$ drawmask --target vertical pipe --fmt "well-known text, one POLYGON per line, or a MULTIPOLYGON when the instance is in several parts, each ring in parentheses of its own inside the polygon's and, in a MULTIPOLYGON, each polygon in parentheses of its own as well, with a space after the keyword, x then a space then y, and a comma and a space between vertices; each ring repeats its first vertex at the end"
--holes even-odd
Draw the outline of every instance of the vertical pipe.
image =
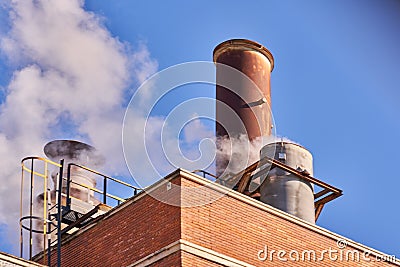
POLYGON ((29 258, 31 261, 32 257, 32 248, 33 244, 32 227, 33 206, 33 199, 34 181, 33 183, 34 177, 34 160, 32 157, 31 163, 31 167, 30 184, 30 230, 29 239, 30 237, 29 246, 29 258))
MULTIPOLYGON (((53 210, 52 203, 51 194, 51 190, 49 187, 48 192, 49 192, 48 197, 48 215, 47 228, 49 233, 47 237, 47 258, 48 256, 47 262, 50 267, 51 261, 51 248, 52 232, 53 232, 51 229, 51 218, 50 213, 52 208, 53 210)), ((57 188, 57 185, 55 185, 55 188, 57 188)))
POLYGON ((63 176, 64 160, 63 158, 60 162, 61 167, 60 167, 58 183, 58 191, 57 200, 58 204, 57 209, 58 207, 57 216, 57 267, 61 267, 61 231, 62 211, 62 188, 63 176))
MULTIPOLYGON (((47 260, 48 266, 51 266, 51 233, 49 237, 48 235, 47 242, 47 260)), ((50 223, 48 223, 49 228, 50 227, 50 223)))
MULTIPOLYGON (((21 170, 22 168, 21 179, 21 185, 20 202, 20 218, 22 218, 23 210, 23 196, 24 178, 24 169, 22 165, 21 170)), ((20 257, 23 258, 23 232, 22 223, 20 220, 20 257)))
POLYGON ((103 183, 104 186, 103 191, 103 203, 106 204, 107 200, 107 179, 104 175, 103 180, 104 178, 103 183))
MULTIPOLYGON (((270 92, 270 74, 273 68, 274 62, 271 52, 261 45, 253 41, 242 39, 234 39, 223 42, 214 49, 213 56, 216 67, 217 74, 216 97, 216 131, 217 139, 225 137, 237 137, 241 135, 247 135, 250 141, 261 136, 267 136, 271 134, 272 122, 270 108, 271 101, 270 92), (232 67, 248 77, 257 87, 249 88, 243 78, 233 77, 224 65, 232 67), (226 80, 231 80, 233 79, 237 80, 235 90, 222 86, 226 80), (241 122, 240 124, 233 122, 233 115, 232 111, 237 114, 241 122), (226 105, 233 110, 231 111, 226 109, 226 105), (229 124, 229 132, 225 128, 229 124)), ((219 158, 217 154, 216 162, 217 176, 219 176, 225 169, 228 163, 225 158, 219 158)))
POLYGON ((48 178, 48 172, 47 168, 48 168, 47 162, 44 162, 45 166, 44 171, 44 176, 43 195, 43 252, 45 256, 46 247, 47 235, 47 229, 48 209, 48 190, 47 186, 48 178))
MULTIPOLYGON (((71 178, 71 169, 72 163, 69 163, 67 169, 67 175, 66 192, 66 205, 69 209, 71 202, 70 194, 71 178)), ((60 180, 61 184, 64 181, 60 180)))

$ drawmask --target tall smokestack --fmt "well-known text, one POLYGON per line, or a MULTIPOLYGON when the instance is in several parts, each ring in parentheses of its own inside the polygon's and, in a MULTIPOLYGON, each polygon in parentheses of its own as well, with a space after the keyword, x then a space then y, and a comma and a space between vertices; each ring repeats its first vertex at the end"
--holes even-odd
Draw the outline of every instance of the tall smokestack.
MULTIPOLYGON (((217 66, 216 107, 216 132, 217 140, 224 137, 234 138, 243 135, 248 136, 249 140, 262 136, 270 136, 272 127, 270 105, 271 105, 270 86, 270 74, 273 69, 274 64, 274 60, 271 52, 260 44, 246 39, 231 39, 220 44, 214 49, 213 58, 217 66), (233 74, 223 65, 227 65, 239 71, 249 78, 256 85, 250 88, 243 77, 227 77, 233 74), (226 84, 225 80, 235 78, 235 91, 230 88, 226 88, 220 84, 226 84), (240 119, 240 123, 231 118, 234 111, 240 119), (226 130, 229 124, 229 131, 226 130), (228 110, 227 106, 233 110, 228 110)), ((227 160, 217 155, 216 162, 217 176, 221 175, 228 164, 227 160)))

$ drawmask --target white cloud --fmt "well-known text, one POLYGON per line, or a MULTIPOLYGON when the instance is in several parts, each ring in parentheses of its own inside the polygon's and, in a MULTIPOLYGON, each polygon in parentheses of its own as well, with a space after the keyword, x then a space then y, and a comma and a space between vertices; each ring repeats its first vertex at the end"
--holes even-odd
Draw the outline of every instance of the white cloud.
POLYGON ((205 138, 212 138, 214 137, 214 133, 199 119, 197 113, 192 116, 193 118, 194 119, 183 128, 184 136, 184 140, 189 143, 199 141, 205 138))
MULTIPOLYGON (((158 69, 157 62, 151 58, 149 51, 143 42, 134 50, 111 35, 109 31, 103 26, 101 18, 93 13, 85 11, 81 0, 10 0, 10 31, 0 39, 0 50, 9 57, 10 65, 17 67, 6 90, 7 96, 0 108, 0 197, 0 225, 5 224, 9 226, 9 231, 12 235, 11 239, 18 243, 18 224, 20 167, 18 163, 24 156, 41 154, 44 144, 53 139, 76 139, 88 142, 96 147, 106 158, 107 164, 104 169, 107 174, 129 176, 124 160, 121 139, 121 128, 128 95, 133 92, 129 85, 134 82, 141 83, 158 69)), ((215 158, 215 138, 211 138, 213 134, 200 120, 183 116, 182 122, 192 121, 183 130, 183 140, 179 136, 182 125, 176 125, 182 115, 194 114, 180 111, 178 115, 170 117, 155 116, 145 117, 144 107, 149 106, 157 83, 157 78, 154 83, 150 82, 139 92, 139 99, 129 112, 133 113, 126 122, 130 126, 124 147, 128 149, 135 168, 134 173, 146 186, 178 167, 191 170, 208 167, 215 158), (138 143, 146 141, 145 152, 138 143), (159 175, 149 171, 155 168, 159 175)), ((258 140, 251 143, 243 137, 233 141, 233 150, 229 142, 217 152, 226 156, 243 154, 248 151, 249 157, 234 157, 232 171, 239 171, 258 158, 262 142, 258 140)), ((190 107, 198 107, 189 103, 190 107)))
POLYGON ((152 59, 145 45, 141 43, 136 51, 112 36, 102 23, 102 18, 91 12, 84 11, 82 0, 12 0, 8 2, 10 29, 0 40, 0 49, 7 57, 11 66, 16 68, 7 90, 6 99, 0 107, 0 167, 0 224, 7 224, 17 245, 17 231, 18 223, 20 170, 19 162, 24 156, 40 154, 45 143, 55 138, 74 138, 91 143, 108 157, 108 167, 110 171, 126 171, 121 146, 121 127, 128 88, 132 81, 141 82, 157 70, 157 62, 152 59))

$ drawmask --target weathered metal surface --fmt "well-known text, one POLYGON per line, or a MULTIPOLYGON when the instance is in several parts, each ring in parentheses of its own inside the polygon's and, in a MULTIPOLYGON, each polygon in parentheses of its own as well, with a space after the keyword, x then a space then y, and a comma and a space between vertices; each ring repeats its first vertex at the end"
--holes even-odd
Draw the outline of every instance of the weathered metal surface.
MULTIPOLYGON (((263 181, 260 187, 260 200, 265 203, 305 220, 311 223, 315 223, 314 196, 313 187, 311 183, 302 179, 283 169, 279 168, 272 168, 263 181)), ((266 156, 275 159, 296 170, 309 176, 313 174, 312 157, 311 153, 304 148, 295 144, 283 142, 269 144, 261 149, 261 158, 266 156)))
MULTIPOLYGON (((44 148, 45 155, 53 161, 58 161, 61 159, 65 159, 66 167, 70 163, 74 163, 92 167, 97 167, 103 165, 105 161, 104 157, 98 153, 98 151, 93 147, 84 143, 72 140, 55 140, 46 144, 44 148)), ((80 185, 85 185, 92 188, 96 187, 96 178, 90 173, 84 172, 79 168, 75 166, 71 166, 70 168, 65 168, 63 176, 71 178, 71 183, 68 188, 66 181, 63 181, 63 191, 70 190, 71 197, 72 196, 87 202, 94 202, 94 192, 80 185)), ((52 177, 54 184, 56 184, 57 172, 53 172, 52 177)))
MULTIPOLYGON (((266 48, 255 42, 242 39, 235 39, 226 41, 218 45, 214 50, 214 60, 217 64, 216 109, 216 132, 217 138, 226 136, 233 137, 237 137, 241 135, 247 135, 250 140, 262 136, 270 136, 272 127, 271 118, 270 74, 273 68, 273 56, 266 48), (245 74, 240 78, 219 64, 227 65, 245 74), (226 80, 235 80, 235 88, 226 88, 220 84, 226 84, 226 80), (256 86, 249 86, 247 79, 249 78, 256 86), (233 120, 234 115, 239 117, 240 120, 233 120)), ((226 159, 216 158, 218 176, 225 168, 227 164, 226 159)))
POLYGON ((260 194, 259 195, 260 177, 265 178, 271 168, 279 168, 287 172, 288 172, 302 180, 322 188, 320 191, 314 194, 315 218, 316 222, 325 204, 339 197, 343 194, 342 190, 337 188, 322 181, 303 172, 301 172, 279 161, 267 156, 265 156, 258 161, 252 164, 242 171, 239 172, 232 176, 225 177, 225 179, 220 179, 216 182, 232 188, 236 185, 240 185, 235 188, 238 192, 243 193, 259 200, 260 194), (247 178, 251 175, 249 179, 247 178))

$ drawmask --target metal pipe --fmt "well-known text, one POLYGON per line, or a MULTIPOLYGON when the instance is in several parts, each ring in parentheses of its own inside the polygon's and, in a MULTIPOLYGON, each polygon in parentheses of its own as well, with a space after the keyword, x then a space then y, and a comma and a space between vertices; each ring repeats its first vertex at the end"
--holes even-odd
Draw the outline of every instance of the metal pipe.
POLYGON ((31 163, 31 167, 30 184, 30 227, 30 232, 29 236, 30 240, 29 249, 29 258, 31 261, 32 257, 32 245, 33 247, 32 224, 33 206, 33 194, 34 186, 33 182, 34 178, 34 170, 33 172, 34 166, 34 160, 32 157, 31 163))
POLYGON ((46 251, 47 231, 48 231, 47 228, 48 212, 48 190, 47 186, 48 178, 48 167, 47 162, 44 162, 44 176, 45 174, 43 189, 43 250, 44 256, 46 251))
MULTIPOLYGON (((70 208, 71 202, 70 192, 71 180, 71 165, 73 164, 69 163, 67 169, 67 178, 66 195, 66 205, 69 209, 70 208)), ((60 181, 62 185, 63 180, 61 179, 60 181)))
MULTIPOLYGON (((51 236, 49 235, 47 239, 47 260, 48 266, 51 266, 51 236)), ((50 221, 48 224, 49 228, 51 224, 50 225, 50 221)))
POLYGON ((106 204, 107 200, 107 179, 104 175, 103 180, 103 187, 104 185, 103 192, 103 203, 106 204))
MULTIPOLYGON (((23 214, 23 210, 22 206, 23 200, 23 194, 24 188, 23 190, 24 184, 24 167, 22 163, 21 171, 22 169, 21 178, 21 184, 20 201, 20 218, 22 218, 23 214)), ((23 229, 20 221, 20 257, 23 258, 23 229)))
POLYGON ((85 170, 100 176, 106 177, 107 179, 112 181, 123 185, 137 190, 141 190, 143 188, 136 187, 127 183, 109 176, 103 174, 97 171, 92 169, 85 166, 74 163, 70 163, 69 165, 75 166, 77 167, 85 170))
POLYGON ((57 200, 58 204, 57 219, 57 267, 61 267, 61 230, 62 224, 61 226, 62 216, 62 191, 63 175, 64 159, 61 159, 60 162, 61 167, 60 168, 58 177, 57 182, 58 180, 58 191, 57 200))
MULTIPOLYGON (((227 137, 231 138, 246 134, 250 141, 261 136, 268 136, 271 134, 272 122, 270 107, 271 106, 270 85, 270 74, 274 65, 274 60, 270 51, 258 43, 244 39, 231 39, 220 44, 214 49, 213 56, 214 61, 216 64, 216 76, 217 81, 216 90, 216 133, 217 139, 227 137), (256 86, 250 89, 248 84, 242 77, 238 77, 230 72, 226 65, 231 67, 239 71, 250 79, 256 86), (227 80, 235 80, 235 89, 223 87, 227 80), (241 119, 237 122, 232 121, 233 111, 241 119), (227 131, 227 125, 229 125, 229 131, 227 131), (232 110, 226 109, 227 106, 232 110)), ((217 154, 216 162, 217 176, 220 176, 225 169, 228 163, 225 158, 220 158, 217 154)))

